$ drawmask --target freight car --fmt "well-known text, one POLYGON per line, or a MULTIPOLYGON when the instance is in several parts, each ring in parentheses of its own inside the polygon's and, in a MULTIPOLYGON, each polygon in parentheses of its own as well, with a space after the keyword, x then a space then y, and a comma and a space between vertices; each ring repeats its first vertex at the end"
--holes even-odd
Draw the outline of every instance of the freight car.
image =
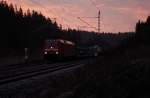
POLYGON ((50 39, 52 40, 45 40, 44 47, 44 52, 43 50, 44 54, 44 59, 60 59, 64 58, 75 57, 76 55, 76 47, 75 43, 72 42, 67 40, 59 39, 52 39, 54 40, 50 39))
POLYGON ((82 47, 84 46, 78 46, 77 49, 77 57, 95 57, 99 56, 102 51, 102 48, 101 47, 97 45, 93 45, 93 46, 84 47, 86 46, 82 47))

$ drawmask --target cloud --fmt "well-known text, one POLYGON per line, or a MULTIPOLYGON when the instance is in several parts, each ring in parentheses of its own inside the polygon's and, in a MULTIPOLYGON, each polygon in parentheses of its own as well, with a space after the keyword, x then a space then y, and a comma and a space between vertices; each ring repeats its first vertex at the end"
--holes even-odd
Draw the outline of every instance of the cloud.
POLYGON ((118 7, 114 8, 121 14, 125 15, 128 16, 126 15, 130 16, 135 19, 146 20, 146 19, 149 14, 149 10, 142 7, 123 7, 117 8, 118 7))

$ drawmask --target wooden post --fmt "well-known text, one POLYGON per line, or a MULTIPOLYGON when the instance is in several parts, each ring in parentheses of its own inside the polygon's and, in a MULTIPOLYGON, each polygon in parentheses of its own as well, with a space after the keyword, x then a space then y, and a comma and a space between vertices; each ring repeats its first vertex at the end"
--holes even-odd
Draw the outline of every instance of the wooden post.
POLYGON ((23 49, 25 50, 25 53, 24 58, 26 62, 28 59, 28 48, 23 49))

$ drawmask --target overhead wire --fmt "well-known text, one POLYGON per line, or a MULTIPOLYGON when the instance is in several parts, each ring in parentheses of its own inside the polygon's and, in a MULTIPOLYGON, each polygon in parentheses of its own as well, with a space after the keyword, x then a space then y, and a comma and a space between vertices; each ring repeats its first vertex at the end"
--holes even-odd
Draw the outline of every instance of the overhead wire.
MULTIPOLYGON (((62 17, 63 16, 57 15, 59 14, 55 15, 57 14, 55 13, 50 9, 48 8, 48 12, 49 10, 52 14, 60 19, 62 19, 62 21, 65 21, 63 22, 68 21, 70 20, 67 20, 70 18, 66 18, 68 19, 62 17)), ((86 24, 92 28, 96 30, 96 27, 95 27, 88 23, 84 20, 80 18, 77 19, 81 19, 79 20, 86 24)), ((46 7, 37 1, 33 0, 32 1, 32 2, 42 7, 43 8, 47 9, 46 7)), ((98 9, 98 8, 93 0, 90 0, 94 6, 98 9)), ((70 26, 66 24, 65 24, 69 29, 70 27, 70 26)), ((69 13, 70 16, 75 17, 74 15, 70 14, 69 13)), ((88 18, 90 18, 89 16, 88 18)), ((96 16, 95 18, 97 18, 96 16)), ((92 17, 91 16, 91 18, 92 18, 92 17)))
POLYGON ((93 26, 79 17, 78 18, 78 19, 92 28, 96 30, 97 30, 97 28, 93 26))
MULTIPOLYGON (((77 17, 79 20, 86 24, 90 27, 96 30, 97 30, 97 28, 93 26, 84 20, 80 18, 99 18, 97 17, 77 17)), ((99 6, 98 8, 96 4, 93 0, 89 0, 95 7, 98 11, 99 10, 99 6)))
POLYGON ((93 0, 89 0, 95 7, 98 11, 99 10, 99 6, 98 8, 96 4, 93 0))

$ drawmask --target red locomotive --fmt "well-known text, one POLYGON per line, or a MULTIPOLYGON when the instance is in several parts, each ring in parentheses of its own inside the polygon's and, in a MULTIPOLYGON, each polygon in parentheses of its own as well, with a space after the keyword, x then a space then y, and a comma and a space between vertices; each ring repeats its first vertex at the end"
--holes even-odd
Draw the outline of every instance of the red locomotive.
POLYGON ((60 59, 68 57, 74 57, 76 54, 76 48, 75 43, 72 42, 67 40, 57 39, 51 40, 53 39, 49 40, 45 40, 44 51, 44 59, 52 58, 50 59, 56 58, 54 59, 59 58, 60 59))

